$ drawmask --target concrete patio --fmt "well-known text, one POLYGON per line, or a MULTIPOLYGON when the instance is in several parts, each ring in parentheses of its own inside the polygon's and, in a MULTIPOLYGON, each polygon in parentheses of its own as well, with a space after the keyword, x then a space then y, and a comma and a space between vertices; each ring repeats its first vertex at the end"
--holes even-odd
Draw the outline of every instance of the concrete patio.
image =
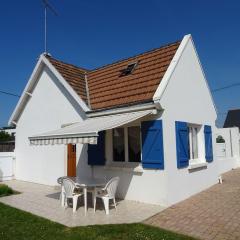
POLYGON ((76 213, 72 213, 72 208, 63 209, 60 205, 59 197, 60 191, 53 187, 32 183, 14 180, 3 182, 15 190, 21 192, 20 194, 0 198, 0 202, 4 203, 11 206, 31 213, 65 225, 70 227, 103 224, 111 224, 130 223, 141 222, 163 210, 164 208, 160 206, 140 203, 132 201, 122 200, 118 200, 117 211, 112 206, 110 209, 110 214, 106 215, 101 200, 97 204, 97 210, 95 214, 92 207, 91 198, 89 196, 88 212, 86 217, 84 213, 83 199, 81 199, 78 205, 78 209, 76 213))

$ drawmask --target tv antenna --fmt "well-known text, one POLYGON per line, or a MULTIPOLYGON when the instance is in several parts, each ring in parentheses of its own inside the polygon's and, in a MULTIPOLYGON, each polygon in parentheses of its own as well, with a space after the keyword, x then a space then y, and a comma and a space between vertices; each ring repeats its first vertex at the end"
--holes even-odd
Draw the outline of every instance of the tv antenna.
POLYGON ((44 19, 44 53, 47 54, 47 12, 48 8, 55 16, 58 16, 58 14, 56 10, 52 7, 48 1, 49 0, 42 0, 42 1, 44 5, 44 16, 45 14, 44 19))

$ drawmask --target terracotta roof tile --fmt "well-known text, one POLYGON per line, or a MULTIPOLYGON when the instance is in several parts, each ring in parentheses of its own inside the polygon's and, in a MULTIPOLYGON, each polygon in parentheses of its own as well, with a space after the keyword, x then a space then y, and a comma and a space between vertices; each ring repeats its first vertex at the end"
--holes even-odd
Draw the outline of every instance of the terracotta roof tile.
POLYGON ((180 42, 177 42, 160 48, 114 63, 88 72, 88 83, 91 106, 93 110, 108 108, 129 104, 141 102, 151 101, 158 86, 179 46, 180 42), (120 71, 127 67, 127 65, 134 62, 137 62, 137 66, 131 74, 122 77, 120 71))
POLYGON ((152 101, 153 96, 180 44, 180 41, 154 50, 123 60, 92 70, 86 70, 73 65, 64 63, 51 57, 47 56, 49 60, 72 87, 87 104, 87 92, 86 88, 85 73, 87 76, 87 81, 91 106, 92 110, 98 110, 100 109, 116 107, 128 104, 135 104, 135 103, 152 101), (129 64, 137 62, 137 65, 133 72, 128 75, 121 76, 121 71, 125 69, 129 64))
POLYGON ((87 71, 88 70, 72 65, 73 64, 68 64, 61 61, 55 59, 48 55, 45 55, 47 58, 56 69, 75 91, 87 105, 88 103, 86 87, 85 74, 87 71))

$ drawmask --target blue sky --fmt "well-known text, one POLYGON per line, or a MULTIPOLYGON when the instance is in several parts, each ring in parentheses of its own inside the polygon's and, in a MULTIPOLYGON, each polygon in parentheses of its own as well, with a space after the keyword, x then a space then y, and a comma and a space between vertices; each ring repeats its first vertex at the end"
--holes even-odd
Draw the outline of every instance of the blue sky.
MULTIPOLYGON (((211 89, 217 88, 234 83, 240 83, 240 1, 226 0, 203 0, 199 1, 193 0, 171 0, 167 1, 153 0, 123 0, 119 1, 107 0, 49 0, 59 13, 58 17, 48 13, 48 50, 54 57, 89 69, 121 59, 180 39, 186 34, 191 33, 193 37, 211 89)), ((30 1, 26 0, 11 0, 1 2, 0 27, 1 31, 0 40, 1 57, 0 78, 0 90, 21 94, 24 87, 36 63, 38 57, 44 50, 44 14, 41 0, 30 1)), ((222 124, 228 109, 240 108, 240 86, 213 93, 215 102, 219 112, 218 125, 222 124)), ((0 94, 0 126, 6 125, 10 115, 19 99, 5 95, 0 94)))

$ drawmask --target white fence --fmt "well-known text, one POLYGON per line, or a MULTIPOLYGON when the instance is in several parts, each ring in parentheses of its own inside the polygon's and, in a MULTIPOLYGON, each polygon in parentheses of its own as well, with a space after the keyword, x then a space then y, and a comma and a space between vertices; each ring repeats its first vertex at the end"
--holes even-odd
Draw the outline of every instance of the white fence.
POLYGON ((13 179, 14 177, 15 160, 14 156, 14 152, 0 152, 0 181, 9 180, 13 179))
POLYGON ((231 170, 235 168, 240 167, 240 155, 239 134, 239 129, 236 127, 232 128, 224 128, 218 129, 217 128, 215 137, 221 136, 224 141, 226 142, 222 143, 215 143, 215 155, 216 159, 218 162, 219 170, 219 174, 221 174, 231 170))

